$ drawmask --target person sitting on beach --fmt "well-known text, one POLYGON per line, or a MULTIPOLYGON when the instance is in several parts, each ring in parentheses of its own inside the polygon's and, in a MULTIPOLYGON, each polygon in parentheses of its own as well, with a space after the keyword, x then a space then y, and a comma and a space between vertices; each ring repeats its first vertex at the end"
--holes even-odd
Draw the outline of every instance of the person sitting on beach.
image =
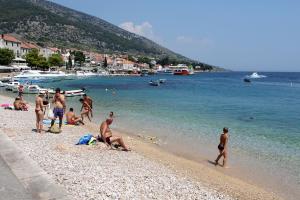
POLYGON ((20 110, 21 112, 22 109, 20 97, 16 97, 14 102, 13 105, 15 110, 20 110))
POLYGON ((125 144, 122 137, 120 136, 113 136, 109 126, 112 124, 113 120, 112 118, 109 118, 107 119, 101 123, 100 127, 100 131, 101 137, 103 141, 107 146, 111 147, 112 143, 116 142, 123 147, 124 151, 130 151, 130 150, 125 144))
POLYGON ((26 111, 28 110, 28 107, 26 102, 20 97, 16 97, 14 103, 13 102, 14 108, 15 110, 26 111))
POLYGON ((83 121, 78 117, 75 115, 74 110, 75 109, 71 108, 70 107, 69 112, 66 113, 66 118, 67 124, 72 125, 78 125, 80 122, 83 126, 84 125, 83 121))
POLYGON ((83 101, 85 100, 83 99, 78 100, 82 103, 82 106, 81 111, 82 109, 81 116, 83 122, 84 120, 84 116, 87 116, 90 122, 91 120, 89 114, 91 110, 91 108, 88 102, 87 101, 83 101))
MULTIPOLYGON (((90 107, 90 112, 92 118, 93 116, 93 110, 92 112, 93 106, 93 102, 92 98, 88 96, 85 94, 83 96, 83 100, 88 103, 88 104, 90 107)), ((83 109, 83 105, 81 108, 81 112, 83 109)))
POLYGON ((60 88, 57 88, 54 95, 52 103, 54 104, 54 110, 53 108, 54 117, 51 122, 51 126, 53 126, 58 116, 59 119, 59 129, 61 130, 64 113, 66 106, 65 102, 65 98, 63 94, 61 94, 61 92, 60 88))
POLYGON ((228 147, 227 149, 229 136, 228 132, 228 128, 224 127, 223 129, 223 133, 220 136, 220 144, 218 145, 219 153, 219 154, 216 160, 215 159, 215 164, 218 165, 218 163, 219 159, 223 156, 224 157, 223 160, 223 167, 227 167, 226 162, 227 162, 228 152, 228 147))
POLYGON ((40 94, 36 97, 35 102, 35 106, 36 122, 36 131, 39 133, 41 133, 43 129, 44 110, 45 104, 44 106, 43 99, 44 95, 42 94, 40 94))

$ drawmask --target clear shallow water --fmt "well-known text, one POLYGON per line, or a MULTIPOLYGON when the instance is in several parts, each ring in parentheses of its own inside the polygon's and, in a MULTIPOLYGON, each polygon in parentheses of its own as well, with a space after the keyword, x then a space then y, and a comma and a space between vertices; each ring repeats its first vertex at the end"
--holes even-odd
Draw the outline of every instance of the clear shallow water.
MULTIPOLYGON (((251 84, 244 83, 242 79, 247 73, 239 73, 203 73, 190 76, 178 76, 166 75, 143 77, 106 77, 72 80, 39 84, 46 87, 60 87, 64 89, 72 89, 85 87, 88 91, 88 95, 93 97, 95 104, 95 122, 104 119, 110 111, 114 111, 117 117, 114 127, 134 133, 154 136, 158 136, 162 145, 170 148, 177 153, 184 152, 185 155, 189 155, 195 159, 200 155, 214 159, 220 131, 226 125, 230 130, 230 166, 243 166, 242 173, 246 172, 245 177, 250 179, 255 177, 273 188, 280 189, 284 193, 289 193, 288 198, 293 199, 299 194, 300 180, 300 73, 263 73, 267 78, 253 80, 251 84), (148 86, 149 79, 167 78, 167 82, 159 87, 148 86), (273 180, 281 182, 275 184, 273 180)), ((79 105, 78 98, 68 98, 68 103, 78 109, 79 105)))

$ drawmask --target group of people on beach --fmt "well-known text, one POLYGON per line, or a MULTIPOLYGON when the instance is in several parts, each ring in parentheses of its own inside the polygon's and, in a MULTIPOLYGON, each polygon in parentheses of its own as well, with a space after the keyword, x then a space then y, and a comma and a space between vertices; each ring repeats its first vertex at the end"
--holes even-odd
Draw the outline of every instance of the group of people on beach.
MULTIPOLYGON (((66 112, 66 100, 64 94, 62 94, 60 88, 56 88, 52 101, 53 107, 53 111, 50 108, 49 95, 48 93, 44 94, 38 94, 35 100, 36 127, 36 131, 40 134, 43 130, 43 122, 45 115, 45 110, 48 108, 48 116, 47 117, 51 119, 51 127, 56 126, 55 123, 58 117, 59 123, 59 133, 62 129, 63 119, 65 114, 66 118, 66 123, 70 125, 77 125, 81 124, 84 125, 84 118, 87 117, 90 122, 93 115, 93 99, 85 94, 82 96, 84 97, 79 100, 81 104, 81 117, 77 116, 76 115, 73 108, 69 108, 69 112, 66 112), (49 114, 49 113, 53 112, 53 114, 49 114)), ((112 147, 112 143, 117 143, 126 151, 130 150, 125 144, 121 136, 113 135, 110 129, 110 125, 112 124, 114 116, 114 112, 110 112, 108 118, 100 124, 100 134, 97 138, 101 141, 105 143, 108 147, 112 147)))
MULTIPOLYGON (((53 97, 52 101, 53 107, 53 112, 50 108, 49 95, 47 92, 44 94, 38 94, 35 100, 36 127, 36 131, 40 134, 43 130, 43 121, 46 113, 45 112, 48 106, 48 118, 51 118, 51 127, 54 127, 57 117, 59 120, 59 131, 61 131, 63 120, 64 114, 66 117, 66 123, 70 125, 77 125, 81 124, 84 125, 84 118, 87 117, 90 122, 93 115, 93 99, 85 94, 84 93, 83 97, 79 100, 81 104, 81 117, 77 116, 73 108, 69 108, 69 112, 66 112, 66 103, 65 96, 61 92, 60 88, 57 88, 53 97), (53 115, 49 115, 50 112, 53 115)), ((125 144, 121 136, 117 136, 113 135, 110 129, 110 125, 112 124, 114 116, 114 112, 110 112, 108 118, 100 124, 100 135, 96 138, 100 141, 104 142, 107 146, 111 147, 114 142, 118 143, 126 151, 130 150, 125 144)), ((223 156, 223 167, 227 167, 228 147, 228 138, 229 140, 228 128, 224 127, 223 132, 220 136, 220 141, 218 146, 219 154, 215 161, 215 165, 219 165, 219 161, 223 156)), ((23 91, 20 87, 18 96, 14 102, 14 106, 16 110, 27 110, 28 108, 27 103, 23 99, 23 91)))

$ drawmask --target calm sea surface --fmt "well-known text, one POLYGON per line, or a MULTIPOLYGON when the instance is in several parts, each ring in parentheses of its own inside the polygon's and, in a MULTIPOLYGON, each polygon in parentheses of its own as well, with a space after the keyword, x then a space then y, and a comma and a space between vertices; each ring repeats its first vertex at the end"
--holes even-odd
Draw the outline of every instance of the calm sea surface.
MULTIPOLYGON (((114 111, 116 115, 114 127, 135 134, 141 134, 153 136, 158 136, 160 144, 175 153, 183 155, 199 161, 208 160, 214 160, 217 154, 217 145, 220 132, 224 126, 229 127, 230 133, 230 163, 231 171, 239 171, 241 176, 251 182, 258 182, 279 192, 289 199, 294 199, 299 195, 300 181, 300 73, 261 73, 268 77, 259 79, 253 79, 251 84, 243 82, 243 77, 252 73, 241 72, 227 73, 203 73, 187 76, 160 75, 144 77, 102 77, 70 80, 57 82, 38 83, 45 87, 60 87, 64 89, 86 88, 88 95, 94 99, 94 122, 98 122, 106 117, 110 111, 114 111), (166 83, 158 87, 147 85, 151 79, 155 80, 161 78, 167 79, 166 83)), ((78 110, 79 106, 78 97, 68 98, 68 103, 78 110)))

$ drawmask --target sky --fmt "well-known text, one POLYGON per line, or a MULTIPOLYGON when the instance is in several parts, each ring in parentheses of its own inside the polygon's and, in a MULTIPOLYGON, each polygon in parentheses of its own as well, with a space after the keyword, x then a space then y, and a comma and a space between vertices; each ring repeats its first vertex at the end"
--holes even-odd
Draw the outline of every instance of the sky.
POLYGON ((126 0, 50 0, 73 9, 78 10, 105 20, 124 29, 146 37, 170 49, 187 57, 206 63, 238 71, 300 71, 300 1, 296 0, 252 0, 250 1, 242 0, 126 0))

